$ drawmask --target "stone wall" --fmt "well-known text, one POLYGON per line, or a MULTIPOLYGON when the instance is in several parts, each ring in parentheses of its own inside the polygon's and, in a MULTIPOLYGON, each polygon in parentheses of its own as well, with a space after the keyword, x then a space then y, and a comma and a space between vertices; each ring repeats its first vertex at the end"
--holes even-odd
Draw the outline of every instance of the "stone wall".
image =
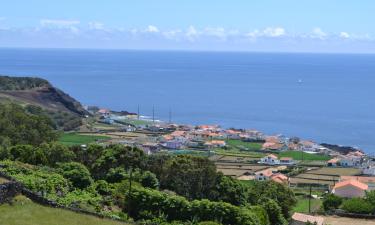
MULTIPOLYGON (((7 175, 0 172, 0 177, 6 178, 11 181, 0 185, 0 204, 6 203, 11 201, 17 194, 21 194, 32 200, 32 201, 41 205, 47 206, 49 207, 60 208, 88 215, 104 218, 105 216, 95 212, 88 211, 73 207, 69 207, 61 205, 54 201, 48 199, 24 187, 24 185, 13 178, 7 175)), ((106 217, 110 219, 123 222, 122 220, 116 218, 106 217)), ((129 224, 129 222, 126 223, 129 224)))
POLYGON ((13 198, 13 197, 22 192, 22 184, 21 186, 18 182, 10 181, 12 182, 5 183, 0 185, 0 204, 7 203, 5 202, 10 202, 13 198))

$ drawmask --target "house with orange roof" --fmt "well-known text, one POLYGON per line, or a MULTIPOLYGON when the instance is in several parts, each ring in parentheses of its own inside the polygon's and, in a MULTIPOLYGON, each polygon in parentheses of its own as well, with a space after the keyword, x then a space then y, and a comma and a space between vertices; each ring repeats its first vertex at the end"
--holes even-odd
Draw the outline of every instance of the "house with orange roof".
POLYGON ((225 131, 225 135, 224 136, 229 139, 237 139, 235 140, 241 139, 240 134, 241 136, 241 131, 230 129, 229 129, 225 131))
POLYGON ((255 179, 259 181, 263 181, 270 180, 272 176, 274 173, 274 172, 271 168, 267 168, 269 169, 265 169, 260 171, 255 172, 255 179))
POLYGON ((338 196, 346 198, 363 197, 364 197, 366 192, 368 189, 368 185, 359 181, 350 179, 348 180, 346 180, 336 183, 332 190, 332 193, 338 196))
POLYGON ((225 141, 221 140, 210 140, 212 141, 207 141, 203 144, 209 148, 219 147, 223 147, 227 145, 226 144, 225 141))
POLYGON ((177 131, 173 131, 170 135, 174 137, 180 137, 185 135, 187 133, 185 131, 175 130, 177 131))
POLYGON ((272 165, 276 165, 280 164, 280 161, 277 156, 273 154, 270 154, 260 159, 259 163, 262 164, 272 165))
POLYGON ((287 165, 292 165, 296 164, 296 163, 293 158, 289 157, 281 157, 280 160, 280 164, 287 165))
POLYGON ((324 225, 324 219, 323 217, 308 215, 309 214, 295 213, 292 215, 292 219, 290 225, 304 225, 308 223, 313 224, 320 225, 324 225))
POLYGON ((283 174, 277 172, 277 170, 270 168, 255 172, 255 179, 259 181, 264 181, 271 180, 275 182, 283 184, 287 184, 288 182, 288 177, 283 174))
POLYGON ((355 180, 368 185, 368 191, 375 190, 375 176, 340 176, 340 181, 351 180, 355 180))
POLYGON ((288 177, 283 174, 279 173, 275 174, 274 173, 271 177, 271 180, 278 183, 283 184, 287 184, 288 182, 288 177))
POLYGON ((312 141, 304 140, 299 142, 299 150, 304 151, 314 152, 318 152, 320 147, 320 145, 312 141))
POLYGON ((327 166, 330 167, 336 167, 340 164, 337 163, 339 163, 339 159, 337 158, 333 158, 328 161, 327 162, 327 166))

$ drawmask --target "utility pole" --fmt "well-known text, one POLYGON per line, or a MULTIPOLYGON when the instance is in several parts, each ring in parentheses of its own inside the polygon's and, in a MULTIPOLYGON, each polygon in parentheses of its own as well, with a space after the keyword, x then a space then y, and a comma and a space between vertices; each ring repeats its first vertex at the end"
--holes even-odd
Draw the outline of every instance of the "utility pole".
POLYGON ((154 106, 153 104, 152 111, 152 118, 154 124, 155 121, 155 113, 154 106))
POLYGON ((130 167, 129 170, 129 190, 128 197, 130 205, 129 203, 128 206, 128 215, 131 216, 129 215, 131 211, 131 206, 132 202, 131 204, 132 192, 132 167, 130 167))
POLYGON ((140 108, 138 104, 137 113, 137 118, 139 121, 140 117, 140 108))
POLYGON ((169 124, 173 123, 172 122, 172 112, 170 107, 169 112, 169 124))
POLYGON ((312 187, 310 183, 309 190, 309 202, 308 207, 309 205, 309 215, 311 212, 311 203, 312 191, 312 187))

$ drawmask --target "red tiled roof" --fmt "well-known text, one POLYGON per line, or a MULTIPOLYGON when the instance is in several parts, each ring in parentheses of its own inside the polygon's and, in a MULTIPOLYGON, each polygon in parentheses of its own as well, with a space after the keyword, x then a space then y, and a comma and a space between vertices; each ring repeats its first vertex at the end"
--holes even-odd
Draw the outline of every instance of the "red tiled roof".
POLYGON ((281 183, 287 182, 288 178, 288 177, 283 174, 279 173, 272 175, 271 179, 276 182, 281 183))
POLYGON ((291 161, 294 159, 290 157, 281 157, 280 160, 285 161, 291 161))
POLYGON ((323 225, 324 221, 324 219, 323 217, 313 216, 305 214, 299 213, 294 213, 292 217, 293 220, 302 222, 306 223, 308 222, 315 223, 316 221, 317 225, 323 225))
POLYGON ((327 162, 330 163, 336 163, 340 160, 338 158, 334 158, 332 159, 331 159, 327 162))
POLYGON ((273 173, 272 169, 264 169, 266 170, 262 170, 255 173, 258 175, 263 174, 263 176, 270 177, 274 174, 273 173))
POLYGON ((347 186, 353 186, 363 190, 367 190, 368 189, 368 185, 364 183, 360 182, 356 180, 347 180, 340 182, 335 185, 334 188, 335 189, 347 186))
POLYGON ((273 154, 269 154, 269 155, 266 156, 272 158, 274 159, 277 159, 278 157, 277 156, 273 154))
POLYGON ((354 180, 364 183, 375 183, 375 177, 361 176, 341 176, 340 179, 341 181, 350 180, 354 180))

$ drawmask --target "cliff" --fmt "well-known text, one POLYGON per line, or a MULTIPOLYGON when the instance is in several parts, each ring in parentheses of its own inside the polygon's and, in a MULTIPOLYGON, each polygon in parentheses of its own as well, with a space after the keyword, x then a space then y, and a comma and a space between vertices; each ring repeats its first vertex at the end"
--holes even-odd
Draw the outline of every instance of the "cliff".
POLYGON ((55 123, 57 128, 68 130, 74 129, 81 125, 81 118, 85 115, 90 114, 82 107, 81 103, 76 100, 61 90, 55 87, 46 80, 40 78, 26 77, 18 77, 0 76, 0 102, 10 102, 19 104, 26 107, 31 110, 30 113, 43 113, 49 116, 55 123))

